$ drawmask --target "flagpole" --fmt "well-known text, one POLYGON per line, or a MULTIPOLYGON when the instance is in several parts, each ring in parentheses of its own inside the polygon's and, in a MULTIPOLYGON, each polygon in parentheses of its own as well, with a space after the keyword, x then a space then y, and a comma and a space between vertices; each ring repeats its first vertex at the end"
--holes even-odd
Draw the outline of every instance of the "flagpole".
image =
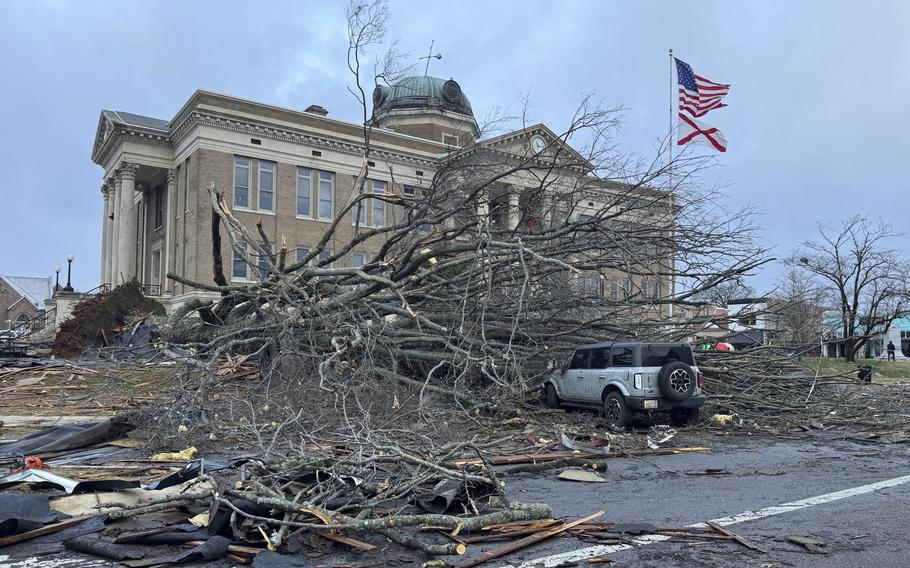
POLYGON ((673 49, 669 48, 669 90, 670 94, 669 107, 669 160, 671 187, 672 183, 673 136, 673 62, 673 49))
MULTIPOLYGON (((668 170, 671 196, 673 189, 672 167, 673 153, 673 116, 674 112, 673 103, 674 92, 673 85, 673 69, 674 65, 673 50, 671 47, 669 50, 669 89, 670 93, 669 108, 669 139, 668 143, 669 149, 669 157, 668 170)), ((671 298, 675 299, 675 278, 673 274, 675 271, 675 262, 670 274, 670 290, 671 298)), ((672 319, 674 315, 674 305, 672 301, 668 304, 668 317, 672 319)))

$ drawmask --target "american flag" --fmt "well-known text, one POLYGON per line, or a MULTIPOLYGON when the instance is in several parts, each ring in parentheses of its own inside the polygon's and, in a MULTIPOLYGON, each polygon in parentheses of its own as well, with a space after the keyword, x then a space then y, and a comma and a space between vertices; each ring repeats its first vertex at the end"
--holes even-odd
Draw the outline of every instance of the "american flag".
POLYGON ((717 128, 695 120, 713 110, 727 106, 722 101, 723 97, 729 93, 730 85, 713 82, 695 74, 688 64, 674 57, 676 63, 679 95, 679 103, 678 116, 680 121, 678 132, 679 137, 677 145, 683 145, 689 143, 707 144, 720 152, 725 152, 727 145, 725 137, 717 128))
POLYGON ((727 95, 730 89, 730 85, 713 82, 695 74, 690 65, 674 57, 676 63, 679 95, 679 112, 687 111, 693 117, 700 117, 715 109, 728 106, 722 102, 722 98, 727 95))

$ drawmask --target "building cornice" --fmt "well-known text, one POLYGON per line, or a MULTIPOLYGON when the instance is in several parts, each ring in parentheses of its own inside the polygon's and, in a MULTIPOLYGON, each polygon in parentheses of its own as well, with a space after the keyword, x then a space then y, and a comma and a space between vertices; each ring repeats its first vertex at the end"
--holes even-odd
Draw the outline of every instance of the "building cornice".
MULTIPOLYGON (((203 126, 247 134, 254 136, 309 146, 316 148, 352 155, 365 155, 366 145, 294 128, 227 116, 213 111, 195 110, 186 114, 183 120, 174 126, 172 133, 173 144, 179 144, 195 126, 203 126)), ((394 163, 406 163, 429 168, 438 167, 440 160, 386 149, 375 143, 370 149, 371 157, 394 163)))

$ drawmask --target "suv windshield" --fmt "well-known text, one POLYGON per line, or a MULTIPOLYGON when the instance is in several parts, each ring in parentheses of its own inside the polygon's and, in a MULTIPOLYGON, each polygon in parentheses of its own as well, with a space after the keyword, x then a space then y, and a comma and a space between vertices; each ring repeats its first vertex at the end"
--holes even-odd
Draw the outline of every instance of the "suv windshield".
POLYGON ((694 359, 690 347, 683 345, 643 345, 641 349, 641 358, 643 367, 660 367, 669 362, 676 361, 680 361, 689 365, 694 365, 694 359))

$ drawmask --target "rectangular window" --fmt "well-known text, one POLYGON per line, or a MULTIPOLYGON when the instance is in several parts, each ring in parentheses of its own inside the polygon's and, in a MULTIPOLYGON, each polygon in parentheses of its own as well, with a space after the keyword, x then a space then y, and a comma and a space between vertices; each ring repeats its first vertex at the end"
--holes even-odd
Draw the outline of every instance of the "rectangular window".
POLYGON ((647 298, 652 299, 656 299, 660 297, 659 282, 657 281, 646 281, 643 286, 645 293, 647 298))
POLYGON ((632 347, 614 347, 612 350, 612 367, 630 367, 634 366, 634 355, 632 347))
POLYGON ((151 252, 151 265, 150 269, 151 275, 151 284, 156 285, 160 284, 161 253, 160 249, 156 249, 151 252))
MULTIPOLYGON (((330 250, 324 250, 319 253, 317 258, 318 258, 320 264, 321 264, 329 259, 332 255, 332 251, 330 250)), ((325 266, 330 268, 331 263, 325 266)))
POLYGON ((612 279, 610 285, 610 299, 616 301, 619 297, 619 284, 616 279, 612 279))
POLYGON ((234 207, 249 208, 250 174, 250 160, 246 158, 234 157, 234 207))
MULTIPOLYGON (((385 226, 386 214, 386 203, 380 199, 372 199, 372 225, 375 227, 381 227, 385 226)), ((385 181, 372 181, 372 193, 381 195, 386 193, 387 185, 385 181)))
POLYGON ((309 248, 305 247, 298 247, 296 250, 296 261, 299 262, 303 261, 309 253, 309 248))
POLYGON ((689 365, 694 365, 694 360, 691 349, 687 346, 679 345, 647 345, 641 347, 641 356, 642 362, 641 366, 646 367, 660 367, 667 363, 675 361, 680 361, 689 365))
MULTIPOLYGON (((258 263, 259 274, 260 278, 267 278, 270 272, 269 265, 269 258, 268 254, 259 254, 257 265, 258 263)), ((271 246, 266 243, 260 243, 260 248, 266 253, 271 253, 271 246)))
POLYGON ((329 172, 319 172, 319 219, 330 220, 334 217, 333 209, 334 193, 334 174, 329 172))
POLYGON ((353 209, 352 224, 358 226, 362 226, 366 225, 366 200, 362 199, 355 204, 353 209))
POLYGON ((275 172, 276 163, 270 162, 260 161, 259 168, 258 210, 274 211, 275 172))
POLYGON ((166 190, 159 187, 156 192, 155 215, 155 221, 154 228, 157 229, 163 226, 165 204, 166 200, 166 190))
POLYGON ((308 217, 313 217, 312 206, 312 174, 310 169, 299 167, 297 169, 297 207, 296 205, 297 215, 308 217))
POLYGON ((358 268, 365 265, 365 254, 361 253, 352 253, 352 267, 358 268))
POLYGON ((587 369, 588 367, 589 358, 591 351, 589 350, 576 350, 571 360, 568 369, 587 369))
MULTIPOLYGON (((232 274, 232 278, 247 279, 248 277, 248 267, 246 262, 242 256, 235 250, 233 251, 232 274)), ((245 241, 240 241, 236 246, 243 250, 246 250, 247 245, 245 241)))
POLYGON ((414 197, 416 194, 416 188, 413 186, 409 186, 405 185, 403 188, 403 195, 410 197, 414 197))
POLYGON ((601 286, 601 280, 599 274, 583 274, 577 278, 576 284, 581 293, 589 297, 602 297, 601 286))
POLYGON ((592 351, 591 369, 606 369, 609 365, 609 358, 610 352, 609 348, 599 348, 592 351))

